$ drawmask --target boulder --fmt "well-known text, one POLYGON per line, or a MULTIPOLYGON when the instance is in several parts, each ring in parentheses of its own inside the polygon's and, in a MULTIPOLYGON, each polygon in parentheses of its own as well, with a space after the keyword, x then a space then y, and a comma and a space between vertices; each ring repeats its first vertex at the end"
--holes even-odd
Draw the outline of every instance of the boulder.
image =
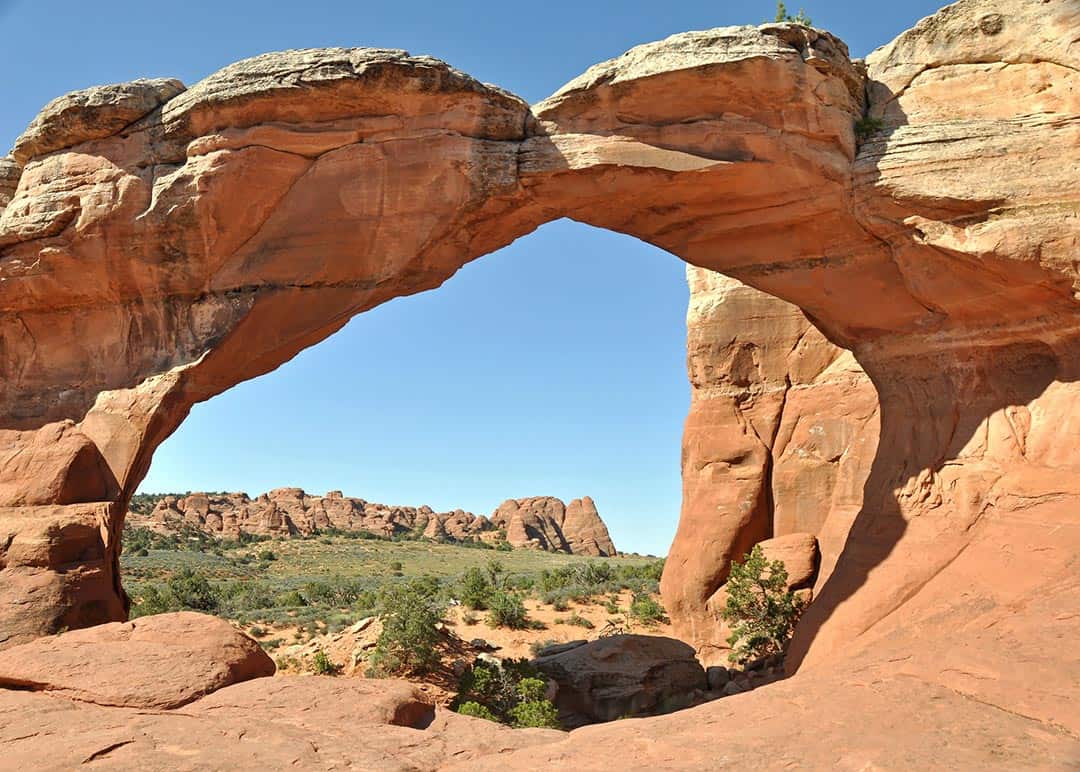
POLYGON ((730 673, 727 668, 720 666, 709 666, 706 670, 706 677, 708 688, 714 691, 718 691, 724 688, 730 681, 730 673))
POLYGON ((186 611, 145 617, 127 623, 113 623, 42 638, 0 651, 0 688, 46 692, 100 705, 163 709, 181 706, 229 685, 275 674, 275 664, 256 642, 218 618, 186 611))
POLYGON ((401 681, 344 678, 284 676, 254 680, 222 689, 179 710, 153 710, 102 706, 45 694, 0 689, 0 750, 6 767, 51 770, 74 769, 85 763, 109 769, 206 769, 255 770, 284 769, 436 770, 450 763, 470 763, 487 754, 497 755, 562 739, 565 733, 552 730, 517 730, 481 719, 474 719, 436 708, 418 688, 401 681))
POLYGON ((569 728, 631 716, 649 715, 685 700, 695 691, 707 689, 705 671, 696 659, 693 648, 680 641, 660 636, 618 635, 597 640, 534 659, 533 664, 558 685, 557 705, 563 725, 569 728))
POLYGON ((768 539, 759 543, 766 559, 770 561, 780 560, 788 573, 788 589, 799 589, 812 586, 817 572, 819 554, 817 540, 813 534, 803 533, 795 533, 768 539))

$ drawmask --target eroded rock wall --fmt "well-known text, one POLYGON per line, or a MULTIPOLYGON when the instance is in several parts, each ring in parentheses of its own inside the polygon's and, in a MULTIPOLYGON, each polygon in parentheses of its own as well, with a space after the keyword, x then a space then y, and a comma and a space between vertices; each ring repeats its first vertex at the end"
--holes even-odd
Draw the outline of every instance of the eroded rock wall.
POLYGON ((683 503, 679 528, 668 558, 662 585, 665 602, 680 637, 697 645, 699 656, 708 662, 726 662, 728 631, 719 616, 727 597, 722 590, 731 560, 740 559, 754 544, 773 537, 802 533, 818 536, 824 565, 834 565, 862 499, 862 491, 877 446, 878 406, 876 390, 850 352, 831 344, 797 307, 707 269, 687 267, 690 297, 687 321, 691 405, 683 436, 683 503))
POLYGON ((566 503, 555 497, 546 496, 505 500, 493 513, 490 519, 495 526, 505 532, 507 541, 514 547, 605 557, 616 556, 617 551, 591 497, 586 496, 566 503))
POLYGON ((664 586, 679 624, 703 640, 712 598, 734 554, 768 533, 817 528, 823 557, 812 606, 798 629, 791 663, 809 666, 862 651, 911 651, 912 675, 1048 721, 1061 696, 1043 689, 1019 706, 1005 651, 1012 649, 1075 682, 1075 666, 1052 653, 1076 625, 1046 609, 1076 607, 1077 488, 1078 242, 1080 223, 1075 180, 1080 137, 1076 0, 960 0, 857 65, 836 37, 794 25, 725 28, 673 36, 598 65, 535 107, 431 58, 373 49, 297 51, 240 61, 186 90, 171 81, 149 81, 69 95, 46 108, 3 165, 3 192, 19 179, 0 221, 0 533, 0 645, 125 615, 117 564, 123 510, 156 449, 196 403, 273 368, 341 327, 353 315, 396 296, 434 288, 464 264, 560 216, 628 233, 799 308, 769 311, 769 325, 755 321, 762 302, 736 288, 715 292, 748 326, 728 332, 706 313, 689 356, 697 393, 687 429, 687 507, 664 586), (951 645, 965 652, 968 678, 919 655, 951 645), (840 422, 822 424, 824 404, 840 422))

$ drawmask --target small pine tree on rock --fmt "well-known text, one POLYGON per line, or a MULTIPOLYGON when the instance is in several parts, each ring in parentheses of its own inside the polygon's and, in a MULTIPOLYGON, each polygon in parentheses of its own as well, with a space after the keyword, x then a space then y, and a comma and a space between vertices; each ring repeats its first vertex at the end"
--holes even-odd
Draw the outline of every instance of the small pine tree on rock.
POLYGON ((743 663, 755 658, 776 654, 782 654, 790 640, 796 622, 803 609, 802 601, 787 587, 788 575, 782 560, 768 561, 759 545, 755 545, 742 563, 733 563, 726 587, 728 598, 721 616, 730 625, 732 632, 727 642, 733 647, 729 657, 732 662, 743 663))
POLYGON ((788 13, 784 2, 777 2, 777 9, 774 21, 778 23, 784 23, 786 22, 800 24, 806 26, 812 26, 812 21, 801 7, 795 17, 788 13))

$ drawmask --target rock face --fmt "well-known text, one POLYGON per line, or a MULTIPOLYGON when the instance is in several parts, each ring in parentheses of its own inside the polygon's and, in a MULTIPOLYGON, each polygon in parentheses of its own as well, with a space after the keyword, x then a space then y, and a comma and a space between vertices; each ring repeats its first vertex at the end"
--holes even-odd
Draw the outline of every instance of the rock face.
MULTIPOLYGON (((403 770, 431 769, 560 739, 564 733, 550 730, 513 730, 497 724, 438 710, 416 687, 401 681, 315 677, 255 678, 239 684, 214 683, 210 693, 172 710, 168 702, 179 695, 146 678, 135 677, 121 687, 128 673, 110 657, 115 650, 126 658, 137 635, 98 638, 96 646, 86 647, 85 632, 52 637, 47 659, 61 664, 61 670, 49 674, 50 687, 44 694, 0 683, 0 751, 9 767, 60 770, 87 764, 113 769, 278 769, 290 766, 312 769, 339 768, 403 770), (83 673, 73 669, 79 659, 83 673)), ((207 672, 216 658, 212 651, 182 635, 171 642, 167 666, 181 668, 176 677, 207 672)), ((207 626, 228 624, 192 613, 182 626, 158 626, 159 633, 188 634, 205 641, 207 626)), ((161 616, 136 623, 151 625, 161 616)), ((171 679, 166 668, 156 674, 171 679)), ((246 642, 266 658, 252 640, 246 642)), ((140 668, 135 675, 152 675, 140 668)), ((167 662, 157 657, 159 669, 167 662)))
POLYGON ((256 642, 239 632, 224 620, 185 611, 142 618, 131 622, 107 624, 48 637, 0 651, 0 689, 19 689, 46 692, 98 705, 140 708, 175 708, 234 683, 275 674, 275 664, 256 642))
POLYGON ((506 539, 512 546, 567 553, 609 557, 618 554, 592 499, 586 496, 566 504, 554 497, 537 497, 504 501, 491 516, 491 522, 506 533, 506 539))
MULTIPOLYGON (((678 532, 669 554, 662 585, 665 604, 680 637, 695 644, 704 662, 726 663, 729 633, 719 617, 727 598, 723 588, 730 562, 773 535, 783 538, 798 533, 819 537, 826 561, 834 562, 843 549, 848 526, 858 511, 877 440, 878 402, 875 386, 850 353, 829 342, 797 307, 715 272, 689 266, 690 303, 687 318, 691 404, 683 439, 683 506, 678 532)), ((816 572, 817 544, 807 545, 801 571, 816 572)))
POLYGON ((240 533, 281 536, 307 535, 330 528, 351 531, 365 531, 387 537, 408 532, 423 533, 426 537, 463 541, 474 538, 495 537, 494 529, 488 518, 459 510, 438 514, 428 506, 414 507, 391 506, 345 496, 339 491, 330 491, 324 496, 313 496, 298 488, 278 488, 253 498, 244 493, 192 493, 185 496, 168 495, 161 498, 150 513, 129 512, 128 522, 133 525, 165 530, 175 530, 187 526, 218 536, 236 538, 240 533))
POLYGON ((556 701, 561 721, 568 729, 638 715, 645 715, 685 706, 693 692, 707 689, 705 671, 696 658, 693 647, 674 639, 657 636, 617 635, 547 653, 531 663, 558 685, 556 701))
POLYGON ((511 546, 594 556, 613 556, 617 552, 591 498, 575 499, 568 506, 554 496, 506 501, 496 511, 491 519, 458 509, 452 512, 436 513, 429 506, 411 507, 384 505, 346 496, 334 490, 321 497, 310 495, 298 488, 278 488, 252 499, 245 493, 192 493, 185 496, 165 495, 150 512, 129 511, 127 523, 162 531, 176 531, 188 526, 219 537, 237 538, 240 533, 277 536, 307 535, 326 529, 367 532, 386 537, 410 532, 434 540, 457 542, 500 540, 499 529, 504 530, 511 546))
MULTIPOLYGON (((959 0, 856 65, 836 37, 794 25, 726 28, 672 36, 596 66, 535 107, 435 60, 390 50, 336 49, 270 54, 233 65, 178 94, 132 85, 81 93, 48 108, 2 165, 3 192, 19 179, 0 219, 0 643, 124 617, 117 545, 125 507, 157 448, 195 404, 274 367, 340 328, 351 316, 392 298, 436 287, 461 266, 560 216, 630 234, 797 307, 799 316, 737 331, 691 332, 689 358, 695 393, 686 436, 686 503, 664 586, 672 615, 698 642, 710 640, 708 603, 725 579, 731 558, 763 538, 810 532, 820 541, 821 566, 789 658, 806 721, 791 721, 778 686, 737 697, 758 720, 750 744, 771 731, 807 746, 809 760, 887 766, 896 753, 821 716, 829 693, 842 693, 830 712, 909 728, 917 717, 945 708, 958 731, 898 758, 972 768, 994 747, 1006 761, 1075 759, 1077 663, 1062 642, 1080 639, 1075 558, 1080 541, 1080 386, 1080 273, 1076 256, 1080 227, 1075 180, 1080 141, 1076 0, 959 0)), ((668 737, 696 751, 680 756, 667 744, 644 754, 659 763, 705 758, 689 727, 668 737)), ((719 289, 732 311, 756 317, 750 295, 719 289)), ((587 743, 573 738, 549 759, 587 743)), ((697 305, 704 331, 714 316, 697 305)))

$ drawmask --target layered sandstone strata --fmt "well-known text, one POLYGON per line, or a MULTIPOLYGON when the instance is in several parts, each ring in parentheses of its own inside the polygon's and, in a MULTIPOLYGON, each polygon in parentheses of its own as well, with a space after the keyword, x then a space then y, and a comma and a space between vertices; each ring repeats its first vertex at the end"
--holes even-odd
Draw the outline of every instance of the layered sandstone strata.
POLYGON ((588 496, 565 503, 554 496, 506 500, 489 518, 458 509, 451 512, 436 512, 427 506, 414 507, 386 505, 346 496, 336 490, 315 497, 298 488, 278 488, 251 499, 246 493, 190 493, 184 496, 164 495, 149 512, 129 512, 127 523, 164 532, 193 528, 211 535, 237 539, 241 534, 288 537, 307 536, 324 530, 364 531, 383 537, 410 534, 441 541, 462 542, 473 541, 506 542, 515 547, 600 557, 618 554, 592 499, 588 496))
MULTIPOLYGON (((834 36, 794 25, 727 28, 674 36, 601 63, 535 107, 432 59, 381 49, 297 51, 240 61, 186 90, 173 81, 145 81, 70 95, 47 107, 3 163, 2 192, 19 180, 0 218, 0 627, 6 646, 48 631, 121 618, 126 606, 116 565, 124 507, 159 444, 198 402, 276 366, 385 299, 436 287, 464 264, 560 216, 627 233, 793 305, 824 339, 850 352, 876 393, 877 419, 861 400, 850 415, 826 396, 837 373, 817 346, 805 364, 777 347, 789 325, 738 332, 767 341, 766 353, 691 337, 733 363, 705 369, 688 432, 688 498, 664 588, 678 620, 703 638, 708 603, 740 548, 788 526, 817 534, 823 554, 812 605, 799 626, 790 659, 816 708, 832 689, 849 715, 909 718, 921 695, 942 696, 969 723, 957 742, 1022 735, 1049 752, 1068 744, 1055 727, 1074 733, 1077 665, 1061 642, 1080 638, 1075 556, 1080 539, 1080 422, 1077 417, 1080 322, 1076 169, 1080 144, 1076 0, 960 0, 857 65, 834 36), (812 432, 822 403, 868 441, 812 432), (710 481, 736 484, 737 496, 708 491, 710 481), (861 682, 878 690, 861 701, 853 694, 861 682), (1054 676, 1031 683, 1024 671, 1054 676)), ((746 696, 761 716, 783 715, 766 697, 746 696)), ((965 766, 964 748, 938 744, 954 765, 965 766)), ((859 752, 852 763, 874 764, 876 755, 859 752)), ((843 744, 834 728, 826 754, 843 744)), ((575 742, 551 753, 582 752, 575 742)))
POLYGON ((341 491, 330 491, 324 496, 311 495, 299 488, 277 488, 253 498, 245 493, 191 493, 184 496, 167 495, 160 499, 149 513, 129 512, 128 523, 167 532, 191 527, 212 535, 236 539, 242 534, 272 536, 307 536, 322 530, 364 531, 383 537, 412 533, 421 534, 428 538, 461 541, 497 535, 488 518, 459 510, 437 513, 428 506, 412 507, 381 504, 343 495, 341 491))
POLYGON ((521 499, 510 499, 502 503, 491 516, 491 522, 506 534, 506 539, 512 546, 601 557, 616 556, 617 551, 592 499, 587 496, 566 504, 555 497, 536 497, 521 499))

